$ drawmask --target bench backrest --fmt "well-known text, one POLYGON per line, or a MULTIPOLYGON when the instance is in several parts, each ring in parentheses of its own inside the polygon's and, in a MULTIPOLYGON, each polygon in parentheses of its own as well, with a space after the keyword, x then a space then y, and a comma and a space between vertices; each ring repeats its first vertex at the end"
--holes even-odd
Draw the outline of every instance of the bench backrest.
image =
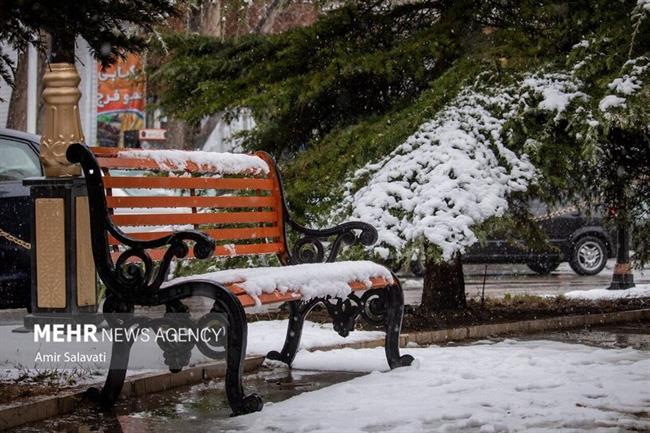
MULTIPOLYGON (((91 148, 103 172, 108 206, 113 222, 132 237, 144 240, 155 239, 176 230, 195 229, 206 233, 217 241, 215 256, 234 256, 268 254, 277 254, 282 259, 286 251, 284 220, 284 206, 281 183, 274 161, 268 154, 261 152, 247 156, 232 155, 236 160, 215 161, 220 154, 213 154, 210 160, 201 160, 203 153, 125 150, 120 148, 91 148), (197 158, 183 159, 189 154, 197 155, 197 158), (245 171, 239 171, 237 167, 244 167, 245 171)), ((109 236, 114 256, 119 255, 119 241, 109 236)), ((159 260, 165 252, 161 250, 151 252, 152 259, 159 260)))

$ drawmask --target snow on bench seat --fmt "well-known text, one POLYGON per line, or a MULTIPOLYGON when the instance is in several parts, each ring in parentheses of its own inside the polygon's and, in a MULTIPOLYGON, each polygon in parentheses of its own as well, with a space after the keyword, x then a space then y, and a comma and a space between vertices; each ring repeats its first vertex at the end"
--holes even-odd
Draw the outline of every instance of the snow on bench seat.
POLYGON ((290 265, 292 266, 232 269, 182 277, 170 280, 165 285, 194 280, 209 280, 229 287, 234 294, 238 295, 244 307, 284 301, 301 298, 306 300, 328 296, 341 298, 345 299, 351 291, 385 287, 393 283, 393 277, 390 271, 385 267, 369 261, 341 261, 343 262, 290 265), (239 295, 248 295, 252 301, 248 302, 239 295))

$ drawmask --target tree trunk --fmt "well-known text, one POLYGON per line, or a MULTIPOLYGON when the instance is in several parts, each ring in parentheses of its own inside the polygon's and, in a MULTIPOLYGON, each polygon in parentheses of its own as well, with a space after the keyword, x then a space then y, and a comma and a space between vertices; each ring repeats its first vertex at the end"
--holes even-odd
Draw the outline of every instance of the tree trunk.
POLYGON ((28 51, 24 50, 18 54, 17 63, 17 67, 14 82, 14 87, 12 91, 9 106, 6 126, 7 128, 25 131, 27 126, 27 101, 28 71, 28 51))
POLYGON ((421 306, 424 310, 432 312, 435 311, 453 309, 461 309, 466 307, 465 287, 461 256, 457 253, 450 262, 437 262, 428 257, 425 259, 424 283, 421 306))

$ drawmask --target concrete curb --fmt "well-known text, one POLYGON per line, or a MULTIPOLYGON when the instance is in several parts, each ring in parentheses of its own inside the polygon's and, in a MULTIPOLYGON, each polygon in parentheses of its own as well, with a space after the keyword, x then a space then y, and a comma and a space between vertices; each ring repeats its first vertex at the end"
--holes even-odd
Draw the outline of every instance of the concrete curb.
MULTIPOLYGON (((404 334, 400 337, 400 345, 404 347, 411 343, 422 345, 435 344, 516 334, 525 334, 548 331, 601 325, 650 320, 650 309, 636 310, 588 315, 569 316, 496 324, 490 324, 404 334)), ((134 397, 166 390, 181 386, 196 384, 225 376, 225 362, 215 362, 185 369, 178 373, 163 372, 130 377, 126 381, 122 393, 122 397, 134 397)), ((82 401, 86 386, 82 390, 74 391, 56 396, 49 396, 0 409, 0 431, 24 424, 41 420, 71 412, 82 401)), ((324 351, 345 348, 370 348, 381 347, 385 344, 383 338, 361 342, 314 348, 310 351, 324 351)), ((245 372, 254 371, 262 365, 264 357, 256 356, 245 359, 245 372)))

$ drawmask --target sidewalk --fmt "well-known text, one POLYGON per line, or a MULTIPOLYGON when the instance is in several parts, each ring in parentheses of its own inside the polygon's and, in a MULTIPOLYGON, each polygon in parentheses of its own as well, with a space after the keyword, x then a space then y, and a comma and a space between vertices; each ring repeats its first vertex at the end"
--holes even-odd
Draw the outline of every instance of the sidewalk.
MULTIPOLYGON (((470 339, 480 339, 493 336, 528 333, 556 329, 566 329, 610 323, 620 323, 643 320, 650 321, 650 309, 584 316, 562 317, 521 322, 466 327, 404 335, 401 342, 405 353, 418 346, 470 339)), ((223 376, 225 369, 223 363, 218 362, 189 368, 178 374, 164 373, 154 373, 137 376, 132 373, 132 378, 126 382, 123 394, 129 396, 140 396, 181 386, 194 384, 223 376)), ((77 391, 73 390, 58 397, 43 397, 27 402, 0 407, 0 429, 67 413, 75 409, 78 405, 86 385, 77 391)), ((383 354, 383 342, 382 333, 376 332, 359 331, 351 334, 356 336, 356 342, 338 337, 331 329, 331 325, 324 325, 309 323, 306 328, 304 343, 301 347, 316 350, 337 350, 345 347, 357 349, 375 348, 383 354)), ((267 348, 284 339, 284 323, 277 321, 268 328, 268 323, 251 324, 251 331, 257 327, 257 331, 251 332, 251 352, 257 350, 265 353, 267 348), (266 332, 270 328, 274 332, 266 332)), ((247 369, 256 370, 264 359, 260 356, 252 356, 247 359, 247 369)), ((331 365, 342 365, 344 358, 331 365)), ((386 364, 380 370, 388 370, 386 364)))

